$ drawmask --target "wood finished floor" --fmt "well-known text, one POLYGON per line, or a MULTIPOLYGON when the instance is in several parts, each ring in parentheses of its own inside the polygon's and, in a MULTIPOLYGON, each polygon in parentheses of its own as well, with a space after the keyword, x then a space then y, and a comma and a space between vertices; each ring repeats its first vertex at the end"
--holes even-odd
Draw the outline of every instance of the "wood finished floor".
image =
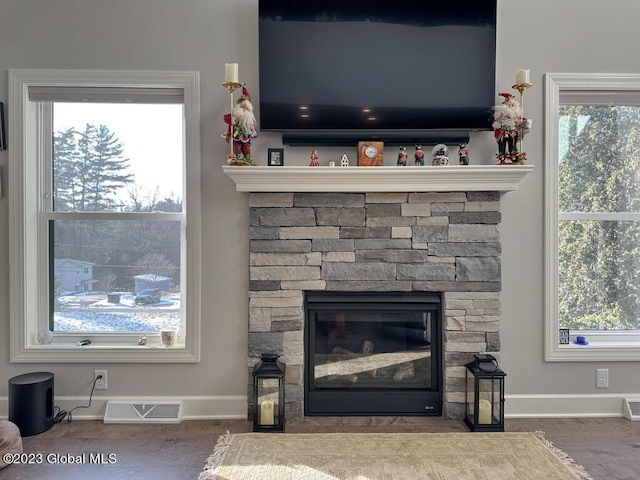
MULTIPOLYGON (((92 453, 115 454, 117 461, 111 465, 79 464, 11 465, 0 472, 0 480, 83 480, 87 479, 96 480, 196 480, 218 437, 227 431, 234 433, 251 432, 251 423, 244 421, 185 421, 177 425, 141 425, 105 424, 99 421, 74 421, 70 423, 64 422, 41 434, 23 438, 25 452, 64 457, 92 453)), ((585 467, 594 480, 640 480, 640 422, 632 422, 622 418, 597 418, 593 419, 507 419, 506 431, 544 431, 547 438, 585 467)), ((401 417, 319 418, 315 417, 287 425, 287 433, 350 432, 469 432, 462 422, 426 417, 401 417)))

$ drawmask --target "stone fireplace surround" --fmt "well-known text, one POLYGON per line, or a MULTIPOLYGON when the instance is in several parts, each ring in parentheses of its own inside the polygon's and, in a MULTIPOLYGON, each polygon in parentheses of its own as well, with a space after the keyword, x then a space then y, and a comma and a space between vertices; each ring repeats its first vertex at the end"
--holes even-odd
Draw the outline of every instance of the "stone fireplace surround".
MULTIPOLYGON (((249 199, 250 214, 249 367, 251 371, 261 353, 269 351, 280 353, 286 366, 286 418, 295 419, 303 417, 304 346, 303 341, 304 309, 304 292, 309 290, 402 292, 413 291, 442 292, 443 322, 444 417, 462 418, 464 410, 464 366, 478 352, 499 352, 501 270, 500 265, 501 248, 498 225, 500 221, 500 192, 466 191, 465 192, 315 193, 311 192, 251 193, 249 199)), ((248 399, 252 398, 250 381, 248 399)))
POLYGON ((503 193, 517 190, 519 182, 533 170, 533 166, 472 165, 468 166, 430 167, 259 167, 223 166, 223 171, 235 184, 237 192, 249 192, 250 224, 250 261, 248 359, 249 375, 248 394, 250 419, 252 414, 252 370, 263 351, 279 352, 286 365, 286 419, 298 419, 304 416, 303 396, 304 388, 304 291, 417 291, 442 292, 444 396, 443 415, 448 418, 462 418, 464 414, 464 394, 465 364, 472 360, 474 353, 490 352, 499 357, 500 346, 501 282, 499 224, 501 220, 500 200, 503 193))

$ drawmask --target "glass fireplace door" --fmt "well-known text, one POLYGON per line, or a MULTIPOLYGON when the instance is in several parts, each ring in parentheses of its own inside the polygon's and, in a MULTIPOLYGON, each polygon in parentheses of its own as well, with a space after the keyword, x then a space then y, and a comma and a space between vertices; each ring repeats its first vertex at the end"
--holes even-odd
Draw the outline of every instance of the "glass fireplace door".
POLYGON ((400 294, 308 294, 306 337, 306 414, 347 415, 419 415, 435 415, 441 413, 440 320, 439 296, 422 293, 418 295, 400 294))

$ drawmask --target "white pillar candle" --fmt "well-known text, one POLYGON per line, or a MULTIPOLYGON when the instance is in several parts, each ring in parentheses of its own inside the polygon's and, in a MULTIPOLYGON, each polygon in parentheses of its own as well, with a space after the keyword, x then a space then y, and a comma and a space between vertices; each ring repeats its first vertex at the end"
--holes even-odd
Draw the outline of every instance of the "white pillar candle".
POLYGON ((479 402, 479 415, 478 424, 491 424, 492 410, 492 405, 488 400, 482 399, 479 402))
POLYGON ((530 70, 528 69, 520 69, 516 70, 516 84, 530 83, 530 70))
POLYGON ((225 63, 225 82, 232 83, 238 83, 238 64, 236 63, 225 63))
POLYGON ((274 404, 271 400, 266 400, 261 403, 260 408, 260 425, 274 425, 274 404))

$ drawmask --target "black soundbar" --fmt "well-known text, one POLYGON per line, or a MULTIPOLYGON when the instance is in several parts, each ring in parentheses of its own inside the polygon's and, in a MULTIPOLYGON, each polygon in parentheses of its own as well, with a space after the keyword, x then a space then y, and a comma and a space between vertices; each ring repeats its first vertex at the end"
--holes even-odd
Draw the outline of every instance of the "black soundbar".
POLYGON ((446 144, 460 144, 469 142, 469 131, 463 130, 431 130, 409 131, 378 131, 356 130, 314 130, 310 131, 288 131, 282 133, 282 143, 291 146, 357 146, 359 141, 381 141, 387 146, 434 145, 441 143, 446 144))

